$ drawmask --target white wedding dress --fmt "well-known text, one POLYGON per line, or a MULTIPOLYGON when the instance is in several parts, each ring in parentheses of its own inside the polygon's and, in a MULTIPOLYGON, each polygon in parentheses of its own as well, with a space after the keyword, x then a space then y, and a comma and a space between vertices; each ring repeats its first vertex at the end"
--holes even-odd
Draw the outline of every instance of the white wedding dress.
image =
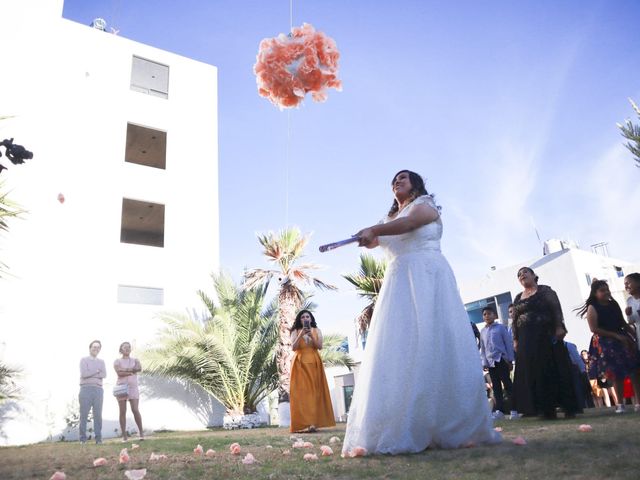
MULTIPOLYGON (((494 431, 486 394, 480 358, 468 316, 461 300, 453 272, 439 249, 443 223, 439 220, 402 235, 379 237, 380 246, 386 251, 389 261, 384 280, 374 311, 348 417, 343 453, 347 454, 356 447, 364 447, 369 454, 395 454, 419 452, 431 447, 454 448, 476 444, 501 442, 501 435, 494 431)), ((420 196, 398 214, 397 218, 406 216, 415 205, 424 203, 435 208, 432 197, 420 196)))

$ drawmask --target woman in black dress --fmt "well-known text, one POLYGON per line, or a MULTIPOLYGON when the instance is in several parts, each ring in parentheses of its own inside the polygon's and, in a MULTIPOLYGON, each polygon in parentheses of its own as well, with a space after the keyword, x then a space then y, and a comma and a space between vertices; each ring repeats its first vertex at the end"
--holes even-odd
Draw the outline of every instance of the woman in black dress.
POLYGON ((556 407, 560 406, 563 410, 566 418, 573 418, 579 410, 571 376, 571 364, 567 350, 562 339, 566 333, 561 307, 557 295, 550 287, 538 284, 538 278, 530 267, 523 267, 518 272, 518 278, 525 291, 516 296, 514 303, 514 319, 513 323, 514 343, 516 350, 516 364, 514 377, 513 398, 515 409, 520 413, 528 416, 543 415, 548 419, 556 418, 556 407))
POLYGON ((613 382, 619 402, 615 413, 624 413, 624 380, 626 376, 630 377, 636 396, 636 411, 640 411, 638 392, 640 392, 640 379, 638 373, 640 362, 636 341, 635 330, 625 322, 620 306, 612 297, 607 282, 600 280, 595 280, 591 286, 590 296, 579 310, 581 316, 586 316, 590 329, 593 334, 589 350, 590 364, 590 374, 613 382))

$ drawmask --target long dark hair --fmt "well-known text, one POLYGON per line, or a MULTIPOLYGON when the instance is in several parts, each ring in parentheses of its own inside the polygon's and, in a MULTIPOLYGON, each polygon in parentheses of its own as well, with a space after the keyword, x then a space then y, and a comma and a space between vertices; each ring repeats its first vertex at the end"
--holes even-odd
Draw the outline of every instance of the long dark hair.
MULTIPOLYGON (((586 314, 589 306, 597 304, 596 292, 601 288, 605 287, 609 288, 608 283, 604 280, 594 280, 591 285, 590 295, 589 296, 583 305, 573 310, 581 317, 584 317, 586 314)), ((618 303, 610 296, 610 302, 612 302, 619 307, 618 303)))
POLYGON ((303 328, 303 326, 301 318, 304 313, 308 313, 311 318, 310 327, 317 328, 317 324, 314 316, 312 312, 306 309, 302 309, 304 310, 299 311, 292 326, 290 329, 291 333, 295 330, 299 330, 303 328))
MULTIPOLYGON (((396 179, 401 173, 407 173, 409 176, 410 182, 412 186, 410 193, 411 200, 423 195, 429 195, 434 199, 434 195, 430 194, 426 189, 424 179, 418 174, 409 170, 401 170, 394 175, 391 183, 392 187, 396 179)), ((399 211, 399 206, 397 200, 394 198, 393 202, 388 214, 389 218, 394 215, 399 211)), ((438 210, 442 209, 438 206, 436 206, 438 210)))

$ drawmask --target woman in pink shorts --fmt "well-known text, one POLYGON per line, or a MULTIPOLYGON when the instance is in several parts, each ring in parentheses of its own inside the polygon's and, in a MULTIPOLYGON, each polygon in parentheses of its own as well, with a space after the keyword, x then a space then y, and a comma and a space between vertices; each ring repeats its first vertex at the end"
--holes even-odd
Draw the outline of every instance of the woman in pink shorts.
POLYGON ((127 404, 127 400, 129 401, 131 408, 139 433, 140 440, 144 440, 144 436, 141 417, 138 407, 139 403, 139 394, 137 373, 141 371, 141 365, 138 359, 130 357, 131 350, 131 346, 129 342, 123 342, 118 349, 122 357, 114 361, 114 368, 118 376, 117 385, 128 384, 126 395, 116 397, 119 404, 119 420, 123 441, 127 441, 126 416, 127 404))

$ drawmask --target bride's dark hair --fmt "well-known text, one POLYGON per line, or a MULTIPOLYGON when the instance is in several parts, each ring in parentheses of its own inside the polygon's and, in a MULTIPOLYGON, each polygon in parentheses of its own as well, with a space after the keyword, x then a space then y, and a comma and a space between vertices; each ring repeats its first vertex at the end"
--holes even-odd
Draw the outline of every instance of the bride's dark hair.
MULTIPOLYGON (((424 179, 418 174, 409 170, 401 170, 394 175, 391 183, 392 187, 396 179, 401 173, 408 173, 412 188, 409 194, 412 201, 416 198, 423 195, 428 195, 434 198, 434 195, 430 194, 426 189, 424 179)), ((393 216, 398 212, 399 208, 398 202, 395 198, 387 216, 393 216)), ((437 206, 438 211, 440 211, 442 207, 437 206)))

